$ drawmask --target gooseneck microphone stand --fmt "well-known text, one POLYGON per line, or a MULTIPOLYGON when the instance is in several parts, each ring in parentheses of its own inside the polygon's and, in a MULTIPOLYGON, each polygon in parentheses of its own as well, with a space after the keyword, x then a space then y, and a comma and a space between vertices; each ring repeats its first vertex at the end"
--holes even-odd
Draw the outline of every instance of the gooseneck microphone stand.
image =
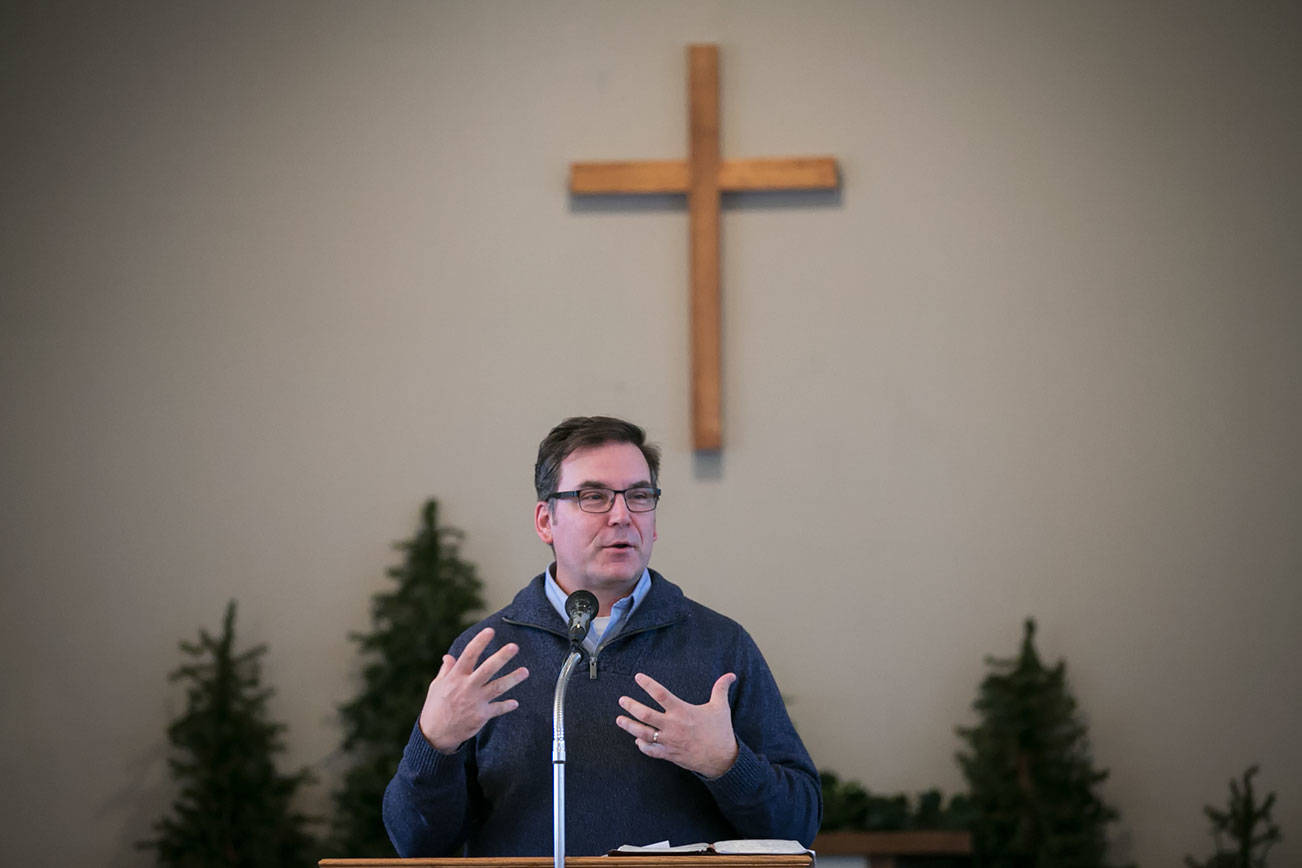
POLYGON ((583 656, 581 645, 589 630, 591 619, 598 611, 598 602, 595 595, 582 589, 568 596, 565 606, 569 621, 570 652, 560 671, 555 690, 553 708, 553 792, 554 868, 565 868, 565 774, 566 754, 564 728, 564 699, 567 685, 573 671, 583 656))
POLYGON ((577 647, 572 647, 558 677, 553 706, 553 792, 554 868, 565 868, 565 775, 566 753, 564 730, 564 698, 566 686, 574 669, 584 655, 577 647))

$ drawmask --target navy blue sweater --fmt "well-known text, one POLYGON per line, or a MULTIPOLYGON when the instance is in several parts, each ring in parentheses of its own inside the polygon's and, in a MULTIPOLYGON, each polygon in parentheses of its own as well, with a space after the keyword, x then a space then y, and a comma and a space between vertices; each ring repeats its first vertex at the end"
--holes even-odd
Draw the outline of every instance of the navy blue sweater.
MULTIPOLYGON (((618 633, 598 649, 594 669, 586 660, 571 677, 565 702, 567 855, 598 855, 623 844, 645 844, 662 840, 680 844, 740 838, 783 838, 810 844, 821 821, 821 794, 818 773, 792 725, 768 667, 752 639, 739 624, 685 597, 679 588, 653 571, 651 591, 618 633), (632 678, 639 671, 651 676, 680 698, 694 704, 706 703, 717 677, 732 671, 739 677, 728 693, 739 754, 731 770, 713 780, 639 753, 632 737, 616 726, 619 696, 627 695, 656 707, 632 678)), ((429 746, 416 726, 384 797, 383 814, 389 834, 400 856, 546 856, 552 854, 552 701, 557 678, 569 649, 564 622, 546 598, 540 574, 506 607, 465 632, 450 649, 455 656, 481 628, 492 625, 497 633, 484 658, 506 642, 517 642, 521 651, 506 669, 527 665, 531 675, 506 695, 518 699, 520 708, 494 719, 453 754, 444 754, 429 746)))

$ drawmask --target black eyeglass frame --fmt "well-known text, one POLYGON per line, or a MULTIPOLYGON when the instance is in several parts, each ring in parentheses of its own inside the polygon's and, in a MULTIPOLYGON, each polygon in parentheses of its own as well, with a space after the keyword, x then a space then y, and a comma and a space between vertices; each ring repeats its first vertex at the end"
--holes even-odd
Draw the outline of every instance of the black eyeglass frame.
POLYGON ((616 495, 623 495, 628 511, 635 514, 643 514, 655 511, 662 493, 662 489, 641 485, 621 490, 616 490, 598 486, 590 486, 582 489, 559 492, 555 492, 549 496, 549 500, 553 498, 575 500, 581 511, 591 514, 605 514, 613 509, 616 495), (602 491, 611 493, 610 502, 606 509, 594 512, 583 508, 582 503, 579 499, 584 491, 602 491), (640 510, 635 509, 628 503, 627 491, 648 491, 653 493, 654 501, 650 509, 640 510))

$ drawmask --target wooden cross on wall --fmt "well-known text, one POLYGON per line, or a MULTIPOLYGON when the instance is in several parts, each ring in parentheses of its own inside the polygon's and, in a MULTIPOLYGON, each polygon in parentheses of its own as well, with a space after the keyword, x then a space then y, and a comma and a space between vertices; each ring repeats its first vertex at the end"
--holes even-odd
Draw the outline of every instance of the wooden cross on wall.
POLYGON ((721 397, 719 218, 721 191, 830 190, 839 187, 838 163, 831 157, 760 158, 723 161, 720 157, 718 63, 717 44, 688 46, 689 156, 687 160, 572 163, 569 188, 572 194, 647 194, 686 193, 689 212, 692 418, 693 440, 695 450, 718 450, 722 448, 721 397))

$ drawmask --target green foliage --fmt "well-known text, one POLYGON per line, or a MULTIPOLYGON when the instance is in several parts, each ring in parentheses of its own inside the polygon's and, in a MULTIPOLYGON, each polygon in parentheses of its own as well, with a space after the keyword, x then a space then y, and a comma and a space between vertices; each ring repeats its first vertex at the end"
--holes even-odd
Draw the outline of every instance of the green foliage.
POLYGON ((1251 779, 1260 769, 1254 764, 1242 776, 1242 789, 1234 779, 1229 782, 1230 794, 1227 808, 1224 812, 1207 805, 1203 810, 1212 823, 1212 833, 1216 846, 1216 853, 1204 863, 1186 855, 1185 864, 1190 868, 1265 868, 1268 849, 1282 837, 1280 830, 1272 821, 1271 814, 1276 795, 1270 792, 1263 804, 1257 805, 1251 779), (1224 835, 1230 839, 1232 846, 1228 849, 1222 845, 1224 835), (1262 831, 1257 831, 1258 824, 1264 825, 1262 831))
POLYGON ((340 708, 345 734, 343 749, 353 760, 340 789, 333 794, 336 809, 330 849, 341 858, 395 855, 382 823, 381 806, 384 789, 396 769, 430 683, 441 664, 442 656, 455 639, 475 622, 470 614, 482 609, 481 584, 474 566, 458 557, 463 534, 459 530, 438 526, 438 504, 433 498, 424 504, 416 537, 394 546, 405 554, 403 563, 386 571, 397 587, 374 595, 371 606, 372 632, 350 634, 363 656, 362 688, 355 698, 340 708))
POLYGON ((820 831, 892 831, 912 829, 965 829, 970 823, 970 805, 963 794, 952 797, 947 807, 940 791, 933 789, 919 794, 915 804, 903 793, 890 796, 874 795, 856 781, 843 782, 832 772, 824 770, 820 772, 823 798, 823 820, 820 831))
POLYGON ((181 790, 170 815, 154 824, 159 836, 138 846, 156 851, 159 864, 197 868, 253 868, 314 863, 317 845, 307 828, 312 820, 292 809, 291 802, 298 789, 310 779, 306 770, 287 776, 277 772, 272 757, 285 749, 280 737, 286 727, 267 720, 266 703, 273 690, 261 688, 260 658, 266 651, 265 644, 240 653, 234 652, 236 605, 232 600, 226 609, 222 634, 217 639, 201 629, 199 643, 180 642, 180 648, 194 660, 170 673, 169 680, 188 682, 186 712, 169 726, 169 740, 179 755, 168 762, 181 790))
POLYGON ((1020 656, 1011 660, 986 659, 994 670, 982 683, 974 707, 982 721, 974 728, 958 728, 957 733, 966 740, 971 752, 956 755, 969 785, 974 817, 974 849, 978 864, 1006 868, 1049 866, 1056 868, 1095 868, 1106 865, 1106 825, 1118 816, 1094 791, 1109 773, 1093 769, 1085 725, 1076 717, 1077 706, 1066 686, 1064 662, 1045 669, 1034 647, 1035 621, 1027 619, 1020 656))

